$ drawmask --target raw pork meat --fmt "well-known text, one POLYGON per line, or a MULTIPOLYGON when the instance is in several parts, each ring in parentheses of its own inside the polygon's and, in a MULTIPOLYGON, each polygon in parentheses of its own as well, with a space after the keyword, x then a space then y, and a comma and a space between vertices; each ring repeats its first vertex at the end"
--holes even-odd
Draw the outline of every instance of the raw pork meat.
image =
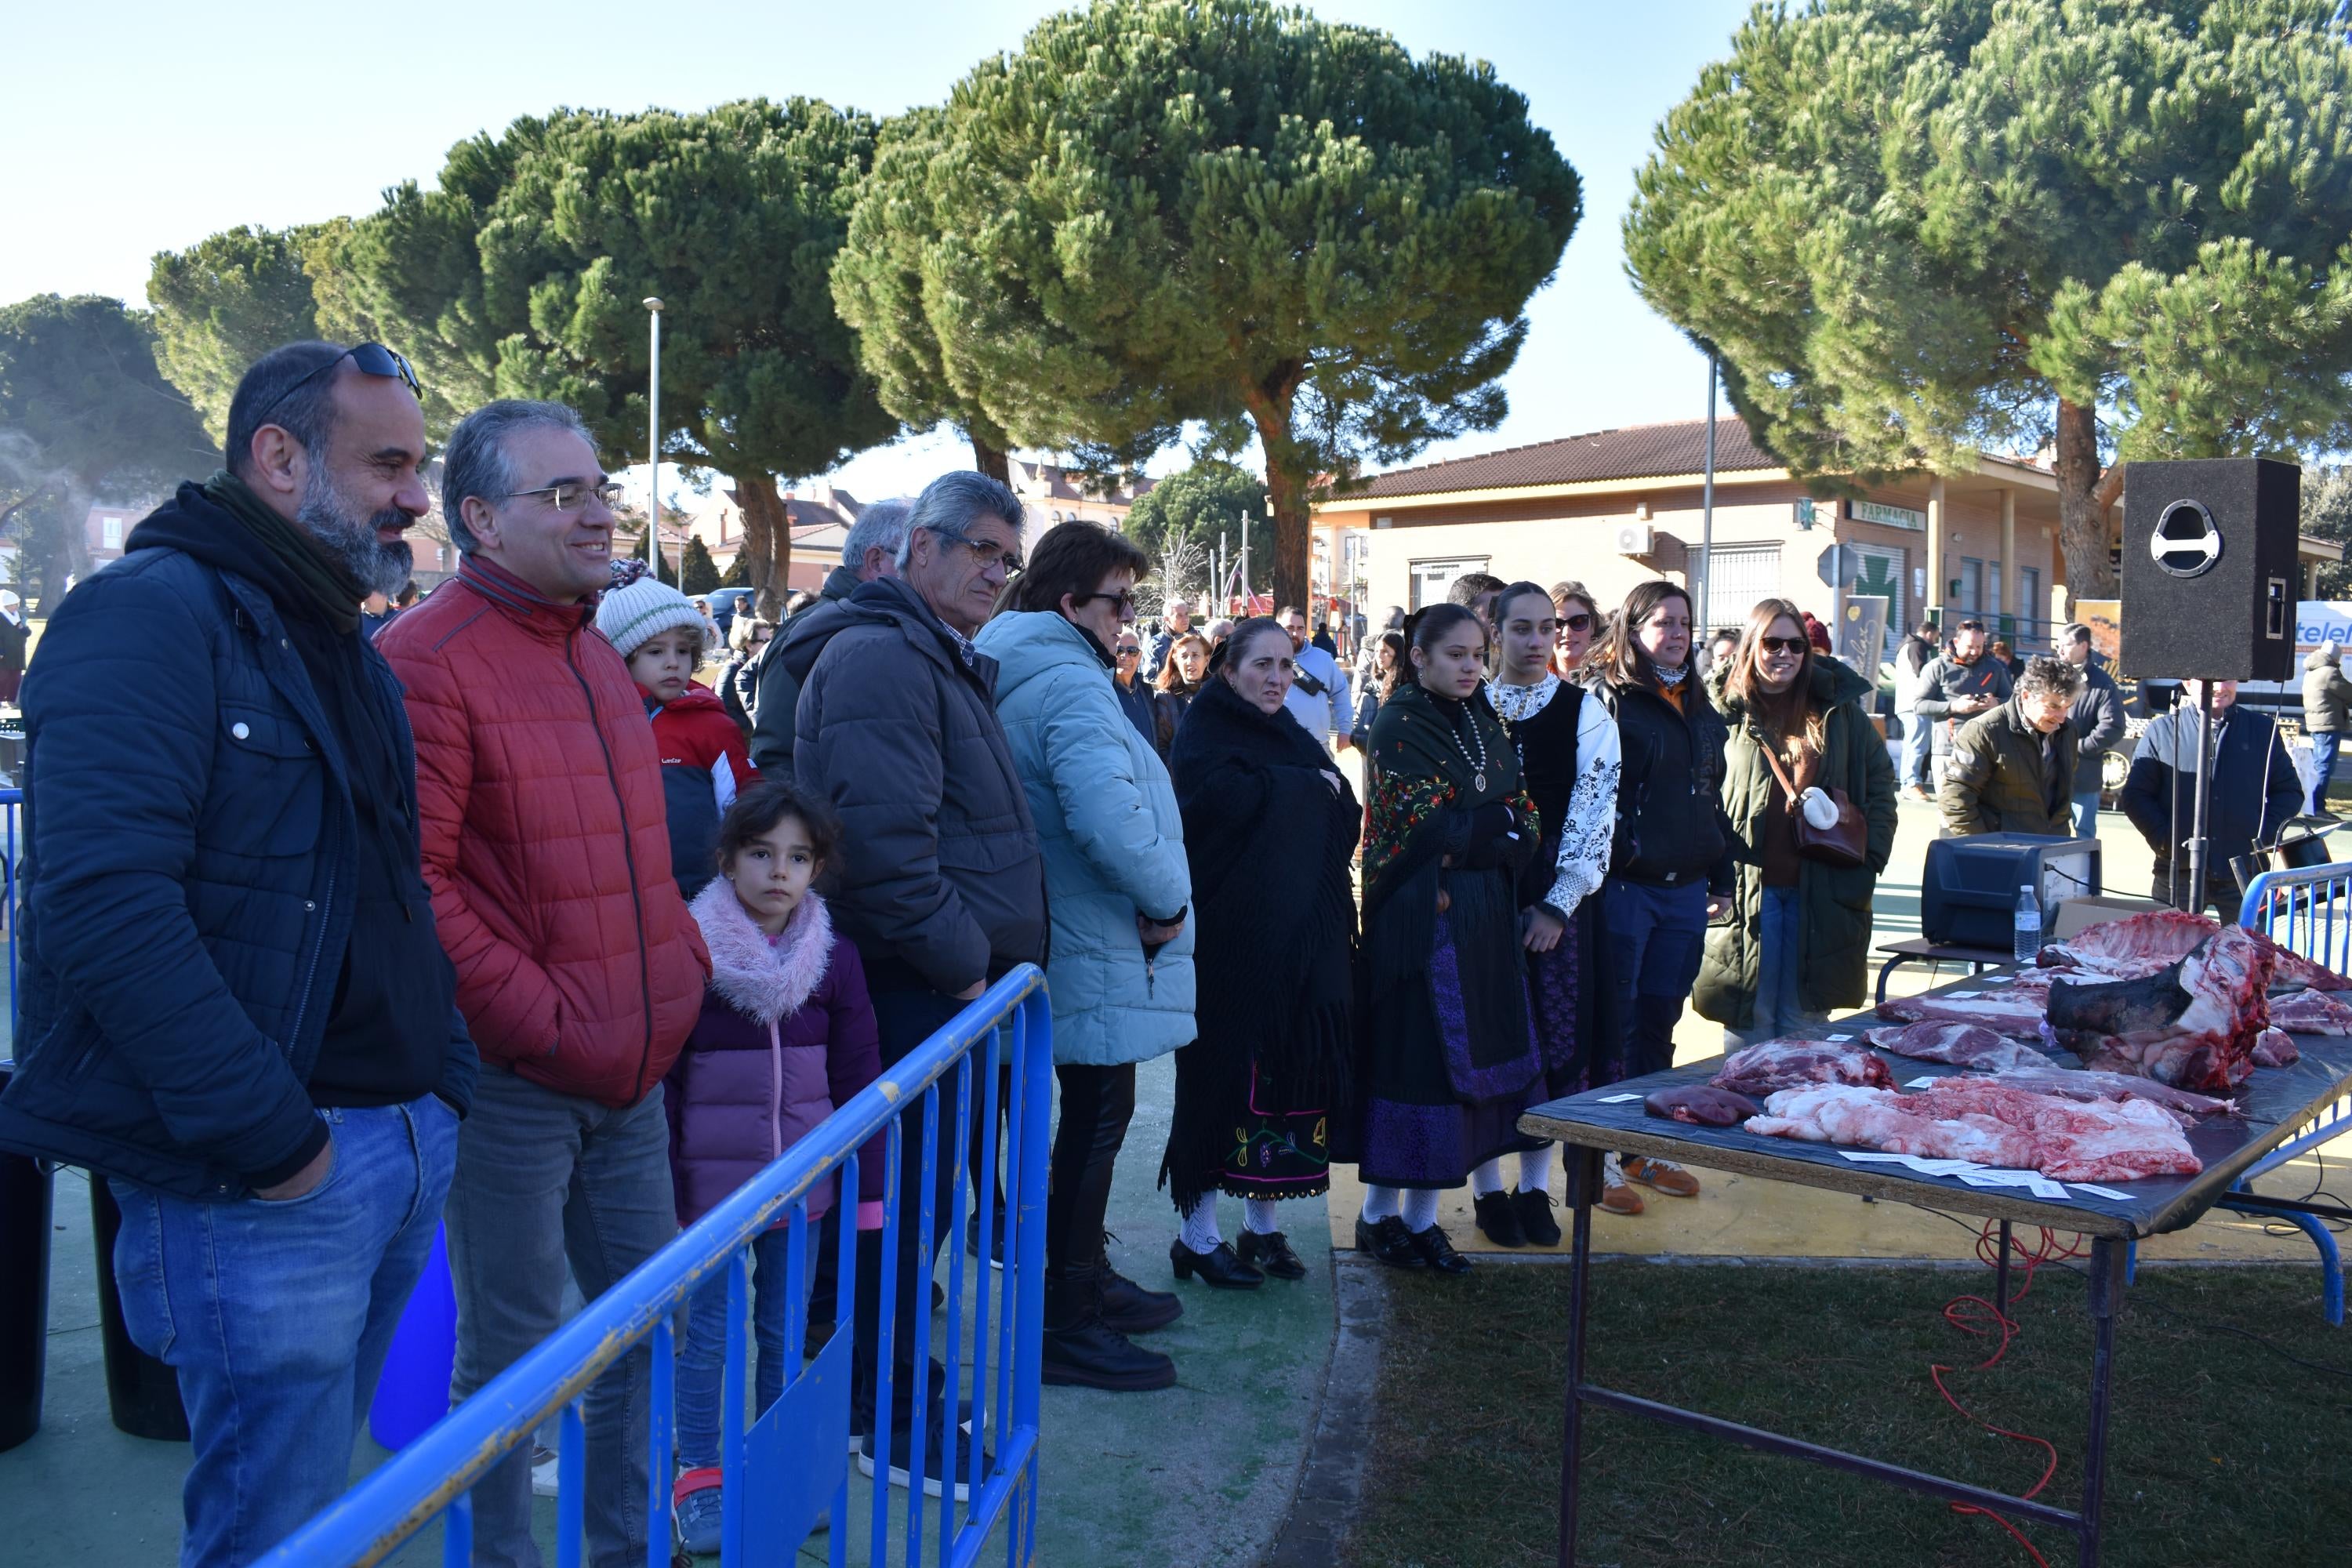
POLYGON ((2115 1072, 2065 1069, 2043 1061, 2036 1066, 1994 1072, 1990 1079, 1996 1085, 2075 1100, 2139 1100, 2166 1108, 2183 1119, 2183 1125, 2193 1125, 2196 1115, 2237 1112, 2232 1100, 2180 1090, 2143 1077, 2115 1072))
MULTIPOLYGON (((2200 913, 2159 909, 2085 928, 2065 942, 2042 949, 2042 964, 2063 967, 2071 965, 2131 977, 2151 972, 2144 966, 2151 959, 2168 964, 2192 952, 2222 926, 2216 919, 2200 913)), ((2263 933, 2252 932, 2257 942, 2273 952, 2276 979, 2323 990, 2352 990, 2352 980, 2280 947, 2263 933)))
POLYGON ((1750 1132, 1936 1158, 1964 1159, 1997 1168, 2031 1169, 2036 1150, 2031 1137, 1990 1119, 1942 1120, 1924 1112, 1919 1097, 1843 1085, 1821 1085, 1773 1093, 1766 1101, 1766 1113, 1746 1123, 1750 1132))
POLYGON ((1730 1128, 1761 1113, 1761 1107, 1747 1096, 1707 1085, 1689 1085, 1658 1090, 1648 1095, 1644 1101, 1645 1113, 1689 1124, 1730 1128))
POLYGON ((1780 1039, 1762 1042, 1732 1054, 1711 1081, 1714 1087, 1752 1096, 1813 1083, 1842 1083, 1890 1089, 1895 1081, 1885 1061, 1871 1052, 1840 1043, 1797 1039, 1780 1039))
POLYGON ((2269 999, 2269 1021, 2276 1028, 2293 1033, 2352 1037, 2352 1007, 2315 989, 2305 991, 2269 999))
POLYGON ((2175 1087, 2212 1092, 2232 1089, 2250 1074, 2255 1037, 2269 1022, 2267 995, 2276 949, 2240 927, 2219 927, 2200 948, 2158 974, 2124 982, 2054 985, 2050 995, 2049 1022, 2053 1041, 2081 1057, 2091 1068, 2137 1074, 2175 1087))
POLYGON ((2011 987, 1993 987, 1971 998, 1926 995, 1890 999, 1878 1005, 1876 1011, 1879 1017, 1900 1024, 1933 1021, 1975 1024, 2003 1035, 2024 1038, 2036 1037, 2043 1017, 2044 1005, 2042 995, 2011 987))
POLYGON ((2257 1039, 2252 1058, 2255 1065, 2269 1068, 2280 1068, 2293 1065, 2299 1060, 2299 1050, 2289 1035, 2275 1026, 2263 1030, 2257 1039))
POLYGON ((1965 1076, 1940 1079, 1928 1089, 1908 1099, 1923 1102, 1921 1109, 1945 1117, 1980 1116, 2030 1136, 2035 1149, 2034 1167, 2052 1178, 2084 1182, 2126 1181, 2149 1175, 2200 1173, 2202 1164, 2188 1145, 2177 1119, 2164 1108, 2143 1100, 2075 1102, 1965 1076))
POLYGON ((2048 1058, 1981 1026, 1940 1020, 1928 1020, 1906 1026, 1883 1026, 1867 1031, 1866 1037, 1878 1048, 1915 1059, 1941 1062, 1982 1071, 2048 1066, 2048 1058))

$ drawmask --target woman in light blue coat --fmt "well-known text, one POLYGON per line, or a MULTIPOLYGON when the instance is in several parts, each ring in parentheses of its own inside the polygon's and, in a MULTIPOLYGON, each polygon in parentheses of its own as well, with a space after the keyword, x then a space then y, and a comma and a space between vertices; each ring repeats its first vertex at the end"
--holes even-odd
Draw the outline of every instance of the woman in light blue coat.
POLYGON ((1133 543, 1097 524, 1070 521, 1048 531, 976 646, 998 662, 997 709, 1042 844, 1051 927, 1048 974, 1061 1107, 1049 1184, 1044 1381, 1117 1390, 1166 1388, 1176 1379, 1171 1360, 1132 1343, 1126 1335, 1165 1326, 1182 1312, 1174 1295, 1146 1291, 1108 1268, 1103 1226, 1115 1163, 1135 1106, 1135 1066, 1194 1039, 1193 935, 1187 921, 1192 891, 1178 805, 1164 765, 1122 710, 1113 686, 1112 653, 1147 560, 1133 543))

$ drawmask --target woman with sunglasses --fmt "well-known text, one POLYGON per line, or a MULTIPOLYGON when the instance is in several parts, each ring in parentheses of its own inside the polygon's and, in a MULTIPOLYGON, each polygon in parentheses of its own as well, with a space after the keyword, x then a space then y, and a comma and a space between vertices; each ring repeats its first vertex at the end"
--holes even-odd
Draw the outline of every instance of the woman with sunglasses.
POLYGON ((1824 1020, 1830 1008, 1865 1003, 1875 879, 1891 853, 1897 816, 1894 768, 1864 705, 1875 694, 1871 682, 1811 647, 1800 608, 1785 599, 1767 599, 1756 605, 1725 676, 1723 713, 1729 731, 1723 802, 1738 846, 1731 919, 1709 932, 1693 1001, 1699 1015, 1724 1025, 1727 1049, 1786 1034, 1824 1020), (1866 819, 1868 864, 1846 868, 1803 857, 1794 837, 1797 815, 1809 793, 1841 789, 1866 819))
POLYGON ((1115 654, 1146 557, 1130 541, 1097 523, 1068 521, 1047 531, 974 645, 997 663, 994 695, 1005 738, 1040 843, 1051 931, 1047 963, 1061 1113, 1052 1149, 1046 1205, 1043 1381, 1123 1392, 1165 1388, 1176 1380, 1173 1361, 1128 1337, 1165 1327, 1182 1313, 1173 1295, 1147 1291, 1111 1268, 1103 1227, 1117 1160, 1135 1109, 1137 1064, 1171 1052, 1195 1037, 1192 887, 1177 797, 1165 767, 1123 710, 1115 691, 1115 654))
POLYGON ((1552 671, 1564 679, 1573 679, 1602 626, 1602 617, 1588 590, 1580 581, 1565 580, 1551 586, 1550 595, 1559 625, 1552 657, 1552 671))
MULTIPOLYGON (((1486 690, 1506 725, 1537 812, 1539 847, 1519 888, 1519 944, 1525 952, 1531 1024, 1545 1071, 1541 1100, 1578 1093, 1588 1087, 1588 1048, 1593 1036, 1597 900, 1609 864, 1621 761, 1617 725, 1603 705, 1547 667, 1563 638, 1552 595, 1531 582, 1508 584, 1495 599, 1498 674, 1486 690)), ((1471 1173, 1475 1213, 1479 1228, 1498 1247, 1557 1246, 1561 1237, 1549 1190, 1553 1146, 1543 1141, 1519 1150, 1516 1188, 1506 1192, 1499 1156, 1471 1173)))

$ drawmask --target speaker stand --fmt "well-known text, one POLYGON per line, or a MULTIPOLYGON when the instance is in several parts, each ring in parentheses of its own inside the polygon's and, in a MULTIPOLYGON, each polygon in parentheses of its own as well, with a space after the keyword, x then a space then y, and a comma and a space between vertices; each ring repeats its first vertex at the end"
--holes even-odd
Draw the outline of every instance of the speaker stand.
POLYGON ((2208 829, 2209 794, 2213 758, 2211 745, 2213 679, 2200 680, 2199 722, 2195 760, 2196 775, 2191 835, 2187 846, 2191 886, 2192 907, 2201 912, 2205 904, 2210 871, 2208 829))

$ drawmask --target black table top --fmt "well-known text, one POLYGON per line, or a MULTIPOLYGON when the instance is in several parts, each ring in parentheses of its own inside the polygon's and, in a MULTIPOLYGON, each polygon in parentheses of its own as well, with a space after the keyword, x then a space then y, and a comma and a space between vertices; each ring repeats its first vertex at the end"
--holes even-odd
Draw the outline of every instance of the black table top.
MULTIPOLYGON (((1705 1083, 1721 1068, 1722 1056, 1551 1101, 1528 1110, 1519 1122, 1522 1131, 1574 1144, 1656 1157, 1769 1179, 2100 1236, 2142 1237, 2184 1228, 2206 1213, 2252 1164, 2352 1089, 2352 1037, 2295 1036, 2302 1059, 2287 1068, 2257 1068, 2235 1098, 2242 1114, 2201 1116, 2186 1139, 2205 1167, 2200 1173, 2093 1184, 2126 1194, 2121 1201, 2097 1197, 2066 1182, 2067 1200, 2035 1198, 2026 1187, 1973 1187, 1956 1177, 1931 1176, 1897 1164, 1853 1163, 1832 1145, 1680 1122, 1646 1114, 1641 1098, 1661 1088, 1705 1083), (1629 1093, 1638 1098, 1610 1104, 1602 1100, 1629 1093)), ((1881 1052, 1899 1084, 1960 1073, 1962 1069, 1881 1052)), ((1864 1031, 1882 1021, 1867 1012, 1807 1031, 1806 1037, 1850 1037, 1853 1044, 1868 1048, 1864 1031)), ((1985 988, 1980 976, 1929 991, 1985 988)))

